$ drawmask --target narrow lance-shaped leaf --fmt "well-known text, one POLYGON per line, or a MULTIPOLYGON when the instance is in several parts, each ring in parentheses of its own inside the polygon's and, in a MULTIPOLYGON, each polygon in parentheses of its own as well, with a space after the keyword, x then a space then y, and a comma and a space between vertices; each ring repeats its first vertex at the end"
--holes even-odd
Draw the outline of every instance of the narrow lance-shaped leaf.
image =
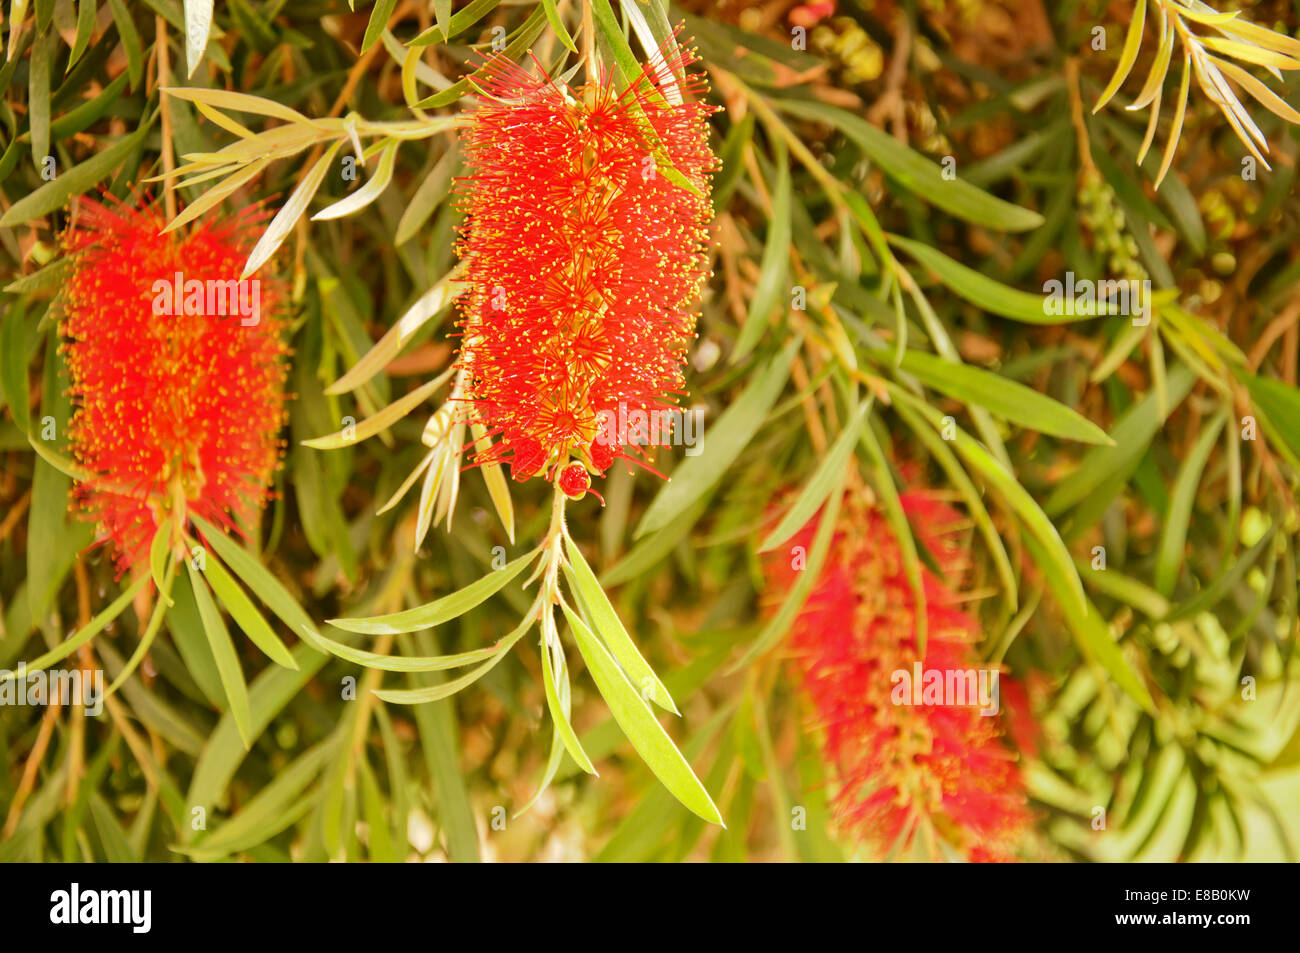
POLYGON ((606 649, 567 605, 562 605, 588 670, 620 727, 648 766, 675 797, 696 814, 712 823, 722 825, 721 815, 709 795, 674 743, 654 717, 652 711, 626 678, 606 649))

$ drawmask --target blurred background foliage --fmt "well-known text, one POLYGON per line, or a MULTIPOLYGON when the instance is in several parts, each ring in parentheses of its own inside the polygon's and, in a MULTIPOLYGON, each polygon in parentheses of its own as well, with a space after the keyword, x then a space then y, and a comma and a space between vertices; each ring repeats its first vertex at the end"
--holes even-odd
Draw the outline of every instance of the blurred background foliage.
MULTIPOLYGON (((431 685, 437 674, 380 674, 296 645, 294 672, 243 646, 255 740, 249 750, 166 638, 96 720, 74 709, 0 708, 0 860, 365 859, 831 860, 871 855, 834 835, 814 725, 782 663, 781 640, 800 595, 766 590, 758 550, 795 499, 812 513, 857 467, 886 510, 901 486, 934 486, 969 516, 974 557, 967 588, 987 634, 979 651, 1025 685, 1035 727, 1019 754, 1040 825, 1024 855, 1052 859, 1289 859, 1300 835, 1300 707, 1292 681, 1297 620, 1296 487, 1300 472, 1299 317, 1295 129, 1264 109, 1251 112, 1268 139, 1273 170, 1243 178, 1244 147, 1211 101, 1191 96, 1173 169, 1157 192, 1158 154, 1136 165, 1147 116, 1128 110, 1157 49, 1151 27, 1130 80, 1105 110, 1091 110, 1114 71, 1137 0, 840 0, 830 3, 634 0, 660 36, 683 20, 712 83, 717 254, 688 375, 690 402, 706 410, 704 455, 658 454, 674 494, 652 474, 612 470, 603 497, 569 506, 570 529, 683 712, 671 730, 727 820, 721 831, 679 806, 631 752, 587 679, 575 680, 573 721, 601 777, 584 777, 566 757, 554 784, 523 816, 547 759, 540 657, 528 644, 453 699, 408 708, 376 700, 372 688, 431 685), (1047 317, 1039 291, 1068 270, 1078 278, 1149 277, 1157 291, 1149 325, 1102 313, 1047 317), (791 808, 807 809, 807 831, 791 830, 791 808)), ((68 507, 70 481, 31 446, 50 424, 58 450, 69 410, 55 326, 62 231, 73 198, 103 188, 121 197, 164 170, 160 64, 177 84, 250 93, 315 117, 410 120, 412 100, 438 116, 459 111, 467 73, 496 39, 552 68, 566 56, 549 14, 578 34, 579 4, 522 2, 239 0, 218 3, 202 61, 186 48, 187 3, 173 0, 11 0, 0 77, 0 254, 7 277, 0 334, 0 669, 58 645, 119 592, 109 560, 68 507)), ((315 620, 398 611, 462 587, 491 569, 495 546, 516 557, 546 530, 550 495, 536 484, 514 485, 517 546, 505 537, 481 480, 464 479, 458 517, 415 547, 415 500, 375 515, 424 454, 420 413, 357 446, 321 453, 300 443, 362 418, 446 368, 453 354, 453 308, 444 307, 362 392, 335 397, 324 392, 453 266, 455 136, 441 134, 401 146, 388 189, 359 215, 297 226, 273 262, 293 287, 291 410, 284 465, 257 544, 261 560, 315 620)), ((510 630, 527 602, 513 587, 438 630, 397 637, 393 651, 425 655, 481 648, 510 630)), ((170 98, 165 112, 175 156, 212 152, 231 137, 191 102, 170 98)), ((114 677, 144 626, 129 609, 77 656, 114 677)), ((281 204, 308 167, 300 156, 274 162, 228 202, 281 204)), ((1300 4, 1268 0, 1240 4, 1250 21, 1294 33, 1300 4)), ((359 183, 327 175, 315 205, 340 198, 359 183)), ((600 21, 600 43, 612 58, 623 38, 600 21)), ((636 38, 618 1, 611 21, 636 38)), ((1291 72, 1277 93, 1300 102, 1291 72)))

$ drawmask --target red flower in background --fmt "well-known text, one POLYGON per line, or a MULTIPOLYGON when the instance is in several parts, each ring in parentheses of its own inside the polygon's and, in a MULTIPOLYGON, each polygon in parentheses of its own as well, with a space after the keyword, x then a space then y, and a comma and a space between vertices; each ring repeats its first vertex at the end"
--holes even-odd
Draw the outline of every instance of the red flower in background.
POLYGON ((252 521, 263 504, 282 449, 278 435, 284 421, 285 349, 276 307, 281 296, 272 282, 237 285, 261 213, 246 211, 223 225, 197 224, 182 234, 161 234, 167 222, 158 206, 146 203, 137 209, 116 201, 110 206, 83 200, 79 219, 64 239, 73 262, 60 329, 71 379, 74 412, 70 424, 71 448, 78 462, 94 476, 78 485, 76 495, 86 518, 97 522, 99 542, 112 542, 119 573, 140 564, 158 525, 177 512, 197 514, 218 525, 252 521))
MULTIPOLYGON (((847 496, 827 562, 791 633, 790 653, 824 734, 825 757, 840 782, 832 804, 842 829, 885 853, 897 844, 909 845, 919 836, 941 838, 971 860, 1009 860, 1031 819, 1014 755, 1003 743, 997 717, 981 716, 978 705, 900 705, 893 702, 893 672, 912 672, 916 656, 916 607, 899 546, 885 518, 874 507, 847 496)), ((909 494, 902 497, 905 511, 950 583, 924 569, 928 635, 923 670, 970 670, 980 667, 972 647, 979 635, 978 620, 958 607, 953 586, 962 578, 967 553, 950 527, 961 515, 928 495, 909 494)), ((768 575, 783 589, 794 581, 789 560, 774 560, 768 575)), ((817 520, 791 542, 808 548, 817 520)))
MULTIPOLYGON (((463 139, 469 176, 461 182, 461 201, 467 217, 458 246, 470 290, 461 298, 463 342, 459 359, 467 370, 469 415, 499 441, 479 459, 508 459, 518 481, 540 474, 554 481, 572 455, 600 474, 619 456, 643 455, 645 443, 667 443, 666 433, 639 426, 651 412, 671 408, 684 387, 682 369, 695 326, 694 303, 707 276, 707 224, 710 218, 709 179, 716 162, 707 144, 709 105, 688 99, 703 91, 701 78, 679 79, 693 60, 683 53, 676 61, 645 67, 642 82, 617 95, 607 81, 569 89, 544 76, 534 77, 501 56, 488 62, 483 102, 473 113, 463 139), (694 192, 671 180, 680 177, 692 184, 694 192)), ((579 476, 566 469, 565 492, 582 490, 579 476)))

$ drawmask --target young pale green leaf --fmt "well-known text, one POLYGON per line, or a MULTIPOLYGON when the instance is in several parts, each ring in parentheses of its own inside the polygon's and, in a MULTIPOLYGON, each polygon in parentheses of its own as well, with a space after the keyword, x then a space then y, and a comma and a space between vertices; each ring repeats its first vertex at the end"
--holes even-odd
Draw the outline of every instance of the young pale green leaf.
POLYGON ((169 516, 160 524, 155 532, 150 548, 150 571, 155 584, 161 591, 167 568, 175 565, 176 560, 168 558, 171 553, 173 519, 169 516))
POLYGON ((247 687, 235 648, 220 612, 205 581, 191 563, 187 562, 186 566, 202 622, 229 704, 229 708, 246 748, 251 748, 252 738, 248 693, 247 687))
POLYGON ((567 605, 562 605, 586 665, 601 694, 618 724, 647 765, 674 796, 689 809, 707 821, 724 826, 718 809, 676 746, 655 718, 650 708, 630 683, 606 649, 567 605))
POLYGON ((316 124, 301 113, 276 101, 248 94, 219 89, 192 87, 163 87, 162 92, 167 95, 196 103, 201 102, 216 108, 265 116, 280 119, 295 124, 312 126, 316 124))
POLYGON ((778 524, 764 539, 759 547, 759 552, 768 552, 786 541, 807 523, 830 495, 841 491, 847 474, 845 465, 857 442, 863 421, 870 408, 870 402, 865 402, 851 415, 845 427, 778 524))
MULTIPOLYGON (((459 295, 463 287, 456 282, 458 271, 453 270, 420 297, 365 355, 360 358, 346 373, 326 389, 325 394, 333 396, 354 390, 370 380, 401 351, 412 335, 425 323, 459 295)), ((451 367, 437 378, 442 384, 449 380, 453 371, 451 367)))
POLYGON ((563 568, 567 579, 580 598, 586 615, 592 623, 596 632, 634 685, 639 686, 644 695, 666 710, 679 714, 669 693, 635 645, 580 549, 572 540, 566 538, 566 551, 570 562, 563 568))
POLYGON ((1024 385, 988 371, 965 364, 955 364, 921 351, 910 350, 905 353, 901 366, 904 372, 911 374, 928 387, 967 403, 981 406, 1011 422, 1042 433, 1091 444, 1113 445, 1112 439, 1100 428, 1068 407, 1024 385))
POLYGON ((594 776, 598 774, 580 743, 568 718, 568 676, 561 649, 557 646, 553 650, 544 637, 540 650, 542 660, 544 688, 549 711, 563 745, 580 769, 594 776), (563 690, 563 695, 557 687, 557 669, 563 690), (553 652, 559 656, 553 661, 553 652))
POLYGON ((372 617, 340 618, 329 620, 330 624, 347 631, 373 635, 406 633, 433 627, 460 616, 479 605, 519 575, 530 561, 536 556, 536 549, 517 558, 500 569, 495 569, 480 579, 456 592, 422 606, 400 612, 372 617))
POLYGON ((325 450, 338 449, 356 444, 384 430, 403 418, 445 384, 449 374, 444 374, 429 381, 388 405, 378 412, 353 426, 329 435, 302 441, 304 445, 314 449, 325 450))
POLYGON ((312 221, 330 220, 353 214, 378 199, 391 182, 398 148, 401 140, 392 139, 383 146, 374 175, 361 187, 349 195, 312 216, 312 221))
POLYGON ((335 140, 317 161, 270 223, 250 254, 240 278, 248 278, 266 263, 292 231, 318 189, 343 141, 335 140))
POLYGON ((1094 114, 1100 111, 1119 89, 1131 71, 1139 53, 1145 24, 1147 0, 1136 0, 1129 28, 1121 55, 1111 79, 1099 97, 1093 109, 1094 114))
POLYGON ((795 338, 757 374, 739 398, 724 411, 712 426, 701 453, 685 460, 654 499, 633 534, 638 538, 670 524, 697 499, 721 480, 727 469, 760 428, 785 385, 793 359, 803 341, 795 338))
POLYGON ((483 677, 504 659, 512 648, 533 625, 534 619, 531 614, 518 627, 498 642, 489 658, 481 665, 459 678, 427 687, 411 689, 376 689, 373 694, 385 702, 401 704, 422 704, 447 698, 483 677))
POLYGON ((440 671, 472 664, 493 658, 501 649, 501 643, 484 648, 459 653, 437 656, 422 656, 388 655, 353 648, 324 636, 320 636, 319 645, 338 657, 367 667, 385 671, 404 672, 419 672, 440 671))

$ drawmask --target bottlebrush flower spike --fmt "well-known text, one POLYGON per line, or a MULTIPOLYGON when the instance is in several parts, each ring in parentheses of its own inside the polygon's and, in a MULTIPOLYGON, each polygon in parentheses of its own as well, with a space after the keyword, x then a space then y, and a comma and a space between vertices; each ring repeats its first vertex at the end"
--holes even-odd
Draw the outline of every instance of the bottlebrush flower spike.
MULTIPOLYGON (((841 784, 832 802, 842 830, 883 852, 910 845, 919 835, 933 855, 940 838, 970 860, 1009 860, 1031 821, 1013 753, 1003 745, 997 718, 982 716, 978 706, 895 704, 895 672, 913 673, 916 659, 916 607, 899 546, 883 514, 853 496, 846 498, 827 563, 791 633, 790 653, 824 734, 824 754, 841 784)), ((971 646, 978 634, 978 620, 957 608, 955 593, 927 568, 924 572, 928 634, 923 670, 969 672, 978 666, 971 646)), ((907 494, 901 500, 915 527, 944 527, 960 519, 954 510, 924 494, 907 494)), ((923 537, 948 579, 961 579, 966 553, 954 535, 935 528, 923 537)), ((795 574, 787 559, 770 563, 769 577, 783 590, 795 574)), ((808 549, 817 520, 791 541, 808 549)))
POLYGON ((642 80, 619 94, 604 80, 572 89, 529 74, 502 56, 488 61, 482 101, 462 135, 469 175, 461 183, 461 203, 468 217, 458 247, 471 289, 461 298, 463 341, 458 361, 468 370, 468 415, 498 440, 491 448, 479 447, 478 461, 508 460, 515 480, 542 474, 569 492, 583 482, 564 468, 572 455, 600 475, 619 457, 637 459, 656 436, 665 443, 664 429, 639 425, 672 406, 683 389, 682 367, 695 327, 694 303, 707 277, 707 224, 710 218, 709 181, 716 162, 707 142, 708 104, 681 98, 703 91, 699 76, 661 88, 671 73, 681 75, 693 60, 686 52, 666 69, 643 67, 642 80))
POLYGON ((98 523, 99 541, 112 543, 119 574, 142 564, 157 527, 170 517, 179 537, 189 513, 221 526, 253 520, 263 503, 281 452, 279 432, 284 422, 285 352, 277 310, 280 294, 271 282, 254 280, 236 284, 257 229, 258 212, 246 212, 221 225, 195 224, 183 235, 162 233, 167 223, 160 207, 146 203, 139 208, 82 201, 79 219, 63 240, 73 262, 60 329, 70 374, 74 411, 70 424, 71 449, 90 476, 75 489, 84 516, 98 523))

